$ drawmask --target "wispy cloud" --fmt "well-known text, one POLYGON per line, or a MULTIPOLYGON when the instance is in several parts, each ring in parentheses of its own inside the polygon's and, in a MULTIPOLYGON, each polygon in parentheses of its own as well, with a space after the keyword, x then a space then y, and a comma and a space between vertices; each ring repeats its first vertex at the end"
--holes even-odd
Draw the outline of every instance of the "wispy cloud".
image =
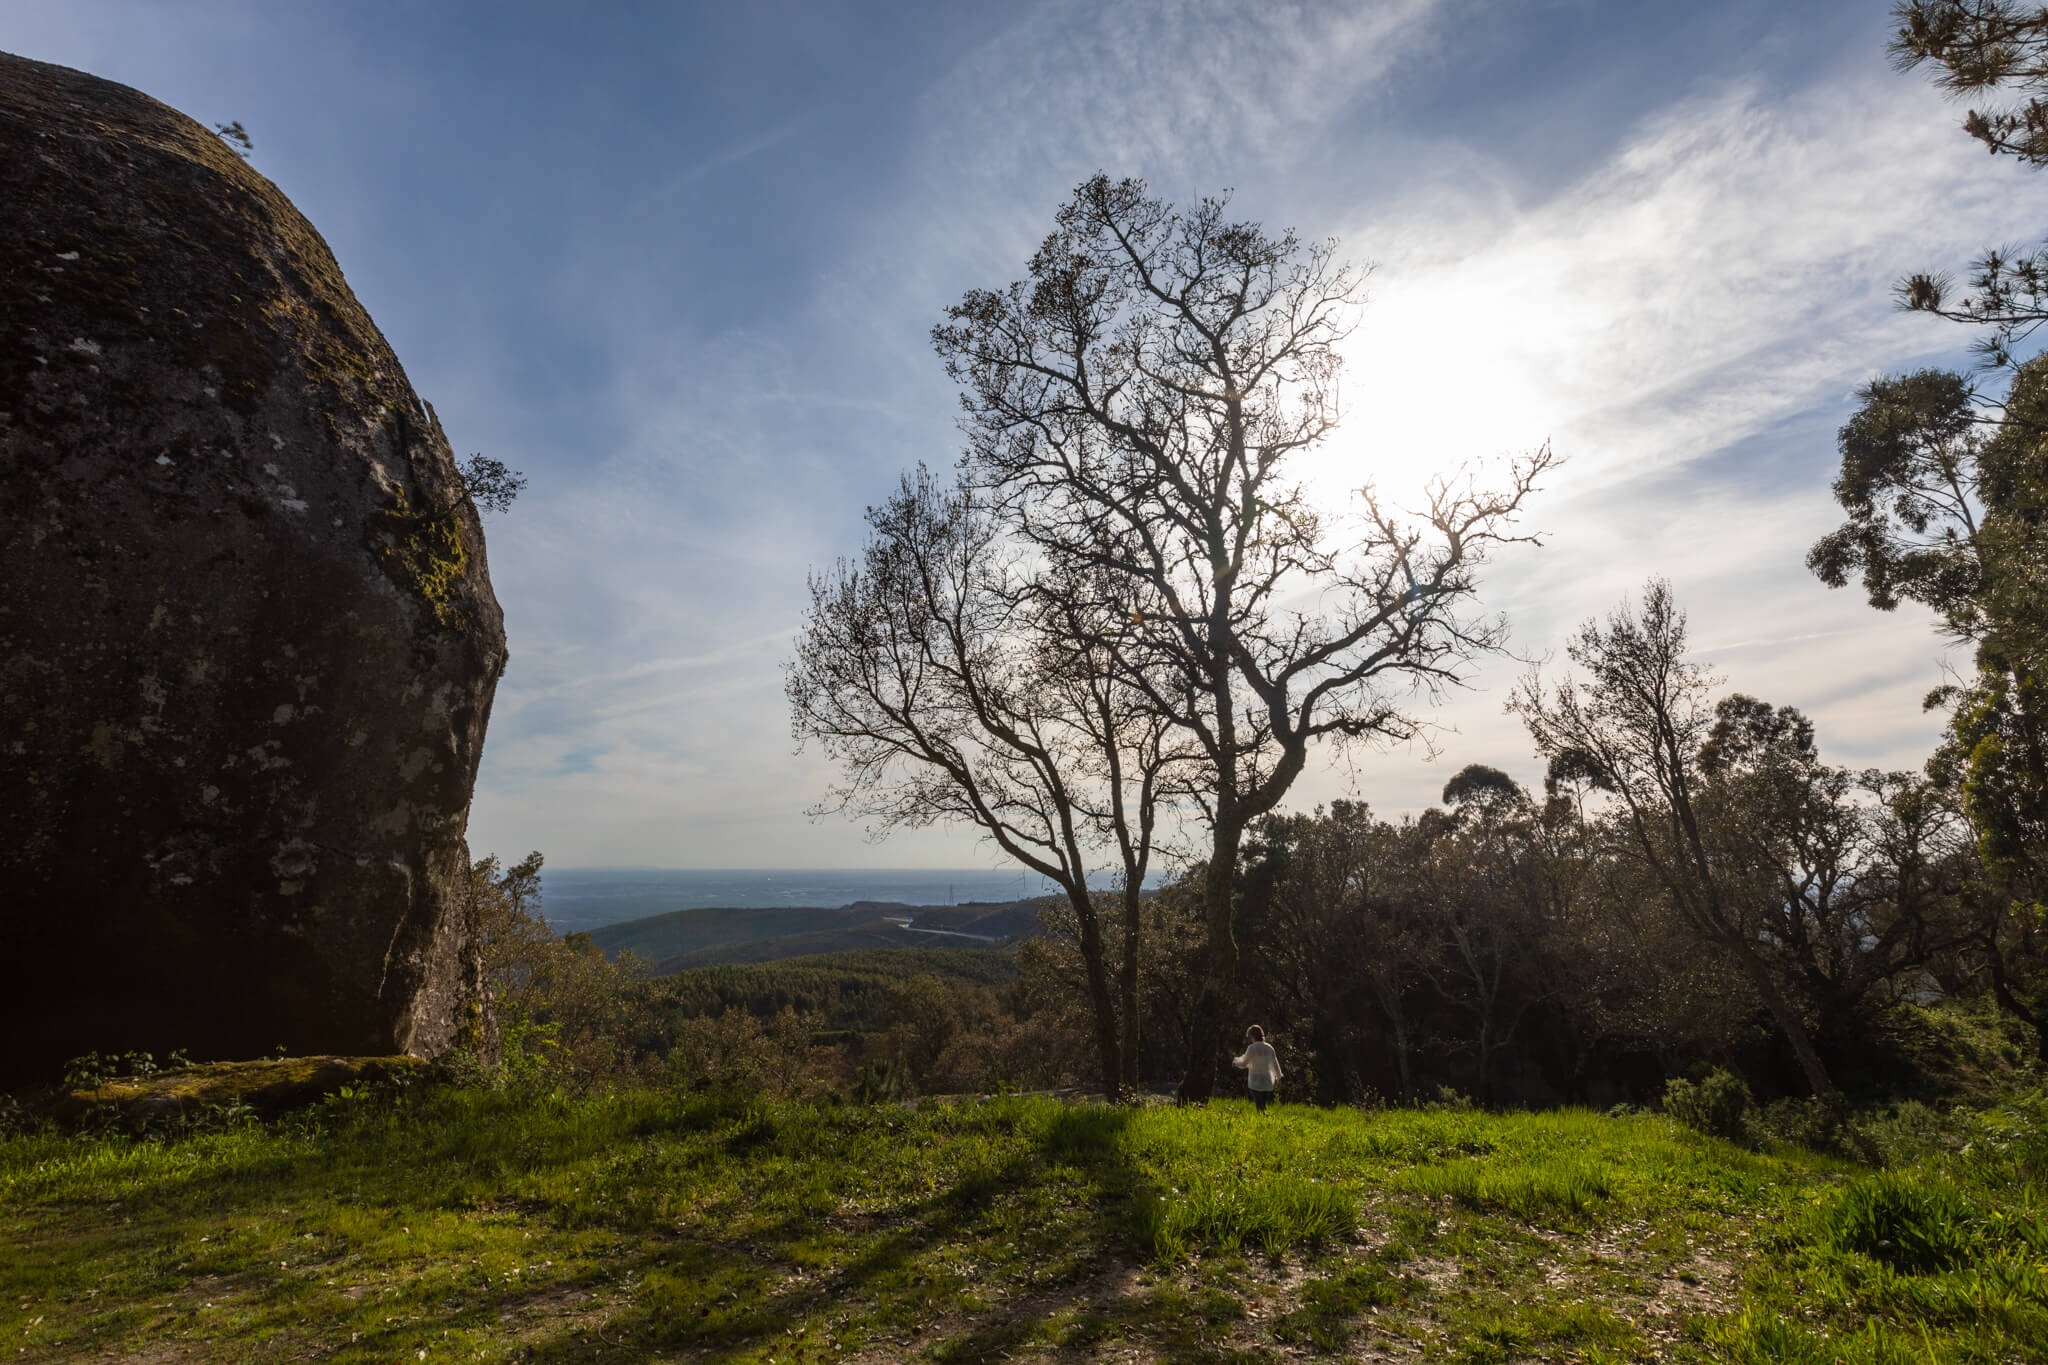
MULTIPOLYGON (((1140 174, 1171 199, 1235 188, 1237 210, 1378 262, 1344 387, 1348 424, 1307 476, 1330 499, 1368 479, 1396 494, 1437 469, 1552 442, 1570 461, 1531 510, 1548 548, 1506 553, 1485 580, 1485 604, 1509 613, 1519 651, 1539 657, 1656 572, 1671 577, 1726 685, 1810 710, 1832 757, 1911 767, 1938 726, 1917 708, 1943 657, 1924 613, 1881 614, 1805 572, 1804 548, 1832 524, 1833 434, 1867 377, 1955 352, 1960 333, 1889 307, 1891 279, 2002 240, 2031 240, 2048 217, 2048 178, 1980 155, 1925 83, 1884 69, 1880 15, 1861 0, 1800 6, 1477 5, 1468 0, 1390 0, 1376 4, 1046 0, 947 23, 905 22, 834 75, 827 46, 805 48, 803 76, 774 66, 787 20, 739 8, 721 25, 639 11, 575 42, 544 6, 479 30, 476 44, 389 48, 384 11, 246 5, 49 7, 17 25, 32 55, 87 64, 209 118, 243 118, 258 133, 258 161, 308 208, 463 449, 486 448, 536 477, 489 547, 512 639, 471 826, 479 849, 543 848, 555 862, 843 866, 988 862, 969 838, 931 831, 871 849, 849 821, 806 822, 831 773, 788 741, 779 671, 803 605, 805 571, 859 546, 862 511, 919 459, 943 466, 957 450, 954 396, 930 351, 927 329, 963 290, 1015 278, 1071 186, 1094 171, 1140 174), (1640 79, 1627 47, 1581 48, 1570 33, 1648 34, 1669 81, 1640 79), (1481 59, 1512 64, 1511 90, 1487 80, 1481 59), (1527 157, 1545 138, 1573 138, 1568 155, 1527 157)), ((1442 757, 1362 753, 1303 778, 1300 803, 1356 792, 1388 811, 1426 805, 1457 765, 1482 760, 1536 778, 1524 735, 1500 704, 1521 663, 1493 660, 1440 711, 1442 757)), ((459 6, 435 14, 444 38, 470 22, 459 6)))
POLYGON ((1967 253, 1980 237, 2030 231, 2039 202, 2010 171, 1972 153, 1945 105, 1893 79, 1843 78, 1770 104, 1748 83, 1660 112, 1637 129, 1603 167, 1526 208, 1483 189, 1491 178, 1483 159, 1459 158, 1456 173, 1466 192, 1448 199, 1431 186, 1348 230, 1346 240, 1383 253, 1377 295, 1352 348, 1350 450, 1381 463, 1411 461, 1425 467, 1556 438, 1573 454, 1577 484, 1628 479, 1721 452, 1807 406, 1838 405, 1845 387, 1889 360, 1954 344, 1922 319, 1899 317, 1885 299, 1891 281, 1906 268, 1967 253))
MULTIPOLYGON (((1428 4, 1391 5, 1365 17, 1307 7, 1156 4, 1104 7, 1064 3, 1027 10, 923 94, 904 176, 889 196, 852 199, 832 226, 837 248, 800 315, 726 335, 696 336, 683 318, 664 328, 636 303, 619 308, 603 414, 617 433, 582 482, 535 516, 551 528, 501 580, 518 638, 539 636, 557 647, 527 661, 514 650, 473 819, 479 840, 509 847, 545 838, 570 862, 600 861, 665 818, 692 853, 666 850, 667 860, 730 865, 988 862, 970 836, 932 830, 873 848, 850 822, 802 820, 832 778, 815 755, 790 752, 778 671, 801 608, 805 570, 858 548, 861 510, 917 460, 950 461, 954 404, 925 337, 943 305, 965 288, 1018 269, 1057 198, 1100 165, 1187 179, 1199 165, 1261 158, 1365 87, 1421 32, 1428 4)), ((772 145, 764 138, 685 171, 691 178, 772 145)))
MULTIPOLYGON (((1509 553, 1489 578, 1486 602, 1511 616, 1520 652, 1541 655, 1656 572, 1672 578, 1730 686, 1810 709, 1832 754, 1847 760, 1910 767, 1930 744, 1936 723, 1916 710, 1942 653, 1917 616, 1875 617, 1855 594, 1827 592, 1800 561, 1835 513, 1825 491, 1834 428, 1862 378, 1957 340, 1893 312, 1885 295, 1896 273, 2032 226, 2013 179, 1973 155, 1934 96, 1865 67, 1818 77, 1788 96, 1740 76, 1641 117, 1580 175, 1537 192, 1485 150, 1408 132, 1402 191, 1337 203, 1294 185, 1275 194, 1380 264, 1349 357, 1346 428, 1310 479, 1331 498, 1369 477, 1385 487, 1550 439, 1570 462, 1532 512, 1550 547, 1509 553)), ((949 458, 951 400, 924 339, 931 320, 962 288, 1015 275, 1064 191, 1095 168, 1143 172, 1168 193, 1215 189, 1239 176, 1284 187, 1304 145, 1357 118, 1393 65, 1436 48, 1438 7, 1415 2, 1342 17, 1312 8, 1052 5, 1026 14, 923 96, 923 131, 899 186, 842 224, 845 246, 792 324, 728 337, 642 336, 623 346, 609 401, 623 434, 596 477, 553 520, 572 531, 557 564, 600 558, 543 634, 574 639, 585 622, 597 670, 563 654, 560 671, 507 679, 516 709, 494 741, 480 813, 513 824, 546 791, 550 837, 586 862, 647 820, 671 819, 696 862, 981 860, 968 840, 934 834, 875 853, 845 823, 796 824, 831 775, 786 747, 777 666, 799 606, 803 569, 858 545, 858 511, 915 460, 949 458), (558 773, 566 755, 597 755, 573 786, 558 773), (568 795, 608 822, 562 819, 568 795)), ((1356 792, 1393 811, 1426 805, 1456 766, 1482 760, 1536 778, 1525 737, 1500 705, 1520 663, 1494 660, 1441 710, 1436 763, 1415 749, 1332 762, 1302 781, 1300 803, 1356 792)))
MULTIPOLYGON (((1810 710, 1826 749, 1843 760, 1917 767, 1939 723, 1918 711, 1919 696, 1940 677, 1944 652, 1922 612, 1872 613, 1857 592, 1829 592, 1803 567, 1805 549, 1841 516, 1828 495, 1835 428, 1870 375, 1955 351, 1960 335, 1890 307, 1889 284, 1898 274, 2037 227, 2043 188, 1987 161, 1955 132, 1953 111, 1911 84, 1850 72, 1773 101, 1745 80, 1647 118, 1600 167, 1531 205, 1491 190, 1483 159, 1458 158, 1461 193, 1441 195, 1432 187, 1360 223, 1346 237, 1391 247, 1350 356, 1350 422, 1316 479, 1332 495, 1362 475, 1408 484, 1445 465, 1552 441, 1569 462, 1530 517, 1551 532, 1547 550, 1511 553, 1488 579, 1487 600, 1509 613, 1523 651, 1555 650, 1576 621, 1603 614, 1653 573, 1671 577, 1726 685, 1810 710)), ((1478 760, 1536 776, 1520 726, 1498 710, 1517 665, 1490 663, 1442 718, 1460 732, 1433 766, 1406 752, 1310 780, 1301 794, 1313 799, 1354 781, 1391 809, 1429 804, 1449 771, 1478 760)))
POLYGON ((650 206, 666 203, 683 191, 717 172, 756 156, 802 131, 809 120, 797 119, 742 141, 669 176, 659 189, 649 196, 650 206))

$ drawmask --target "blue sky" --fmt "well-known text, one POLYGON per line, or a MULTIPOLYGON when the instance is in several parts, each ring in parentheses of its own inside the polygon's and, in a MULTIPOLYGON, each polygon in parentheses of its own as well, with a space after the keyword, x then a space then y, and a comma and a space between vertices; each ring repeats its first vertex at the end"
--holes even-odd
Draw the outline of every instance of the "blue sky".
MULTIPOLYGON (((1331 500, 1367 478, 1398 492, 1437 470, 1552 443, 1569 461, 1532 510, 1546 547, 1504 556, 1485 581, 1524 656, 1556 651, 1569 627, 1662 572, 1691 612, 1695 642, 1732 687, 1810 711, 1830 757, 1860 766, 1917 767, 1937 731, 1917 699, 1941 678, 1942 653, 1922 614, 1881 615, 1804 571, 1804 549, 1832 524, 1833 432, 1870 376, 1958 356, 1964 335, 1889 307, 1896 276, 2039 233, 2048 179, 1979 152, 1923 78, 1888 69, 1883 1, 1690 5, 1586 2, 821 4, 114 4, 0 6, 0 47, 126 82, 208 123, 240 119, 256 142, 254 160, 317 225, 460 451, 483 450, 528 473, 530 489, 490 530, 490 566, 512 638, 470 826, 478 852, 543 850, 555 865, 987 867, 992 857, 965 835, 934 830, 869 844, 858 827, 803 816, 830 778, 814 754, 792 753, 779 685, 808 570, 858 548, 861 511, 919 459, 942 466, 957 452, 953 394, 928 346, 927 329, 962 291, 1014 279, 1070 187, 1096 170, 1143 176, 1169 198, 1233 189, 1242 215, 1342 241, 1346 256, 1375 264, 1371 302, 1349 344, 1343 432, 1301 473, 1331 500)), ((1521 665, 1498 660, 1439 712, 1438 752, 1355 753, 1302 779, 1297 804, 1357 794, 1387 812, 1420 808, 1467 761, 1538 775, 1502 697, 1521 665)))

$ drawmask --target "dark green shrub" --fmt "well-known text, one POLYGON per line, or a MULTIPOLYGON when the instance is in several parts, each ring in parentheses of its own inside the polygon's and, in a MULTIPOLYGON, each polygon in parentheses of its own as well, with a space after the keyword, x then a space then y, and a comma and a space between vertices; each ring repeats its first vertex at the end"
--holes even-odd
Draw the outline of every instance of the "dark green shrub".
POLYGON ((1818 1152, 1849 1154, 1839 1115, 1817 1096, 1782 1099, 1748 1111, 1745 1122, 1750 1137, 1759 1144, 1770 1141, 1784 1142, 1818 1152))
POLYGON ((881 1058, 869 1063, 862 1068, 855 1082, 852 1098, 858 1103, 871 1105, 896 1102, 906 1098, 910 1090, 906 1067, 890 1058, 881 1058))
POLYGON ((1968 1141, 1957 1156, 1972 1180, 1993 1188, 2032 1189, 2038 1198, 2048 1191, 2048 1090, 2010 1097, 1998 1107, 1974 1114, 1967 1132, 1968 1141))
POLYGON ((1752 1107, 1752 1098, 1745 1083, 1727 1070, 1717 1068, 1696 1084, 1680 1078, 1668 1082, 1663 1101, 1665 1111, 1684 1126, 1705 1134, 1738 1141, 1749 1137, 1746 1120, 1752 1107))
POLYGON ((1949 1120, 1939 1111, 1918 1101, 1908 1100, 1891 1106, 1881 1112, 1859 1116, 1858 1125, 1871 1142, 1886 1167, 1897 1167, 1932 1158, 1949 1156, 1965 1140, 1957 1131, 1959 1125, 1949 1120))

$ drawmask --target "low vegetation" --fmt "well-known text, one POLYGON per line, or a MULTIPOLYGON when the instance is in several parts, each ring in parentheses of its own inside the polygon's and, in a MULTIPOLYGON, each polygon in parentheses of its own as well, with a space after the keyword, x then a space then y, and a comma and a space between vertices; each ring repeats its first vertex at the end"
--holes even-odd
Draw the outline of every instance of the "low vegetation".
POLYGON ((892 1020, 892 995, 922 974, 968 986, 999 989, 1017 981, 1018 966, 1012 953, 972 949, 889 949, 856 951, 762 963, 728 964, 693 969, 664 982, 664 992, 684 1015, 715 1015, 734 1007, 767 1019, 787 1008, 821 1017, 828 1028, 839 1030, 884 1030, 892 1020))
POLYGON ((782 1099, 854 1094, 891 1100, 919 1093, 1055 1088, 1071 1080, 1078 1042, 1057 980, 1031 987, 1021 980, 1017 951, 1001 945, 872 949, 752 963, 727 963, 650 976, 652 964, 628 950, 610 958, 592 934, 555 935, 539 912, 541 857, 535 854, 509 868, 487 858, 471 869, 469 916, 483 930, 485 969, 495 989, 495 1030, 477 1029, 449 1064, 452 1071, 471 1080, 587 1093, 617 1086, 656 1085, 732 1089, 782 1099))
POLYGON ((1046 1356, 1255 1361, 1349 1353, 1446 1360, 2014 1361, 2033 1358, 2048 1329, 2048 1103, 2039 1096, 1943 1117, 1915 1105, 1864 1119, 1888 1166, 1880 1171, 1790 1145, 1747 1146, 1697 1133, 1662 1115, 1278 1108, 1262 1118, 1240 1099, 1199 1108, 1117 1107, 1002 1097, 912 1107, 780 1102, 670 1089, 565 1094, 441 1085, 362 1089, 276 1122, 238 1117, 150 1134, 25 1132, 0 1141, 0 1237, 6 1245, 0 1340, 18 1358, 437 1360, 976 1360, 1046 1356))

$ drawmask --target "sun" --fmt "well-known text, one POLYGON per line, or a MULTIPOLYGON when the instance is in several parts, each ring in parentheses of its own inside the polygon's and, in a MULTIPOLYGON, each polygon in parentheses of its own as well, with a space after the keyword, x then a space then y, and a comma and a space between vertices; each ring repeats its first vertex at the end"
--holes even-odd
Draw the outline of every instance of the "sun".
POLYGON ((1560 372, 1571 364, 1580 322, 1535 282, 1525 280, 1518 299, 1482 264, 1470 261, 1425 267, 1396 278, 1376 275, 1374 296, 1341 346, 1340 424, 1325 442, 1301 460, 1296 473, 1315 506, 1332 511, 1354 505, 1357 490, 1368 483, 1385 499, 1400 507, 1419 507, 1430 482, 1533 451, 1565 424, 1567 384, 1560 372))

